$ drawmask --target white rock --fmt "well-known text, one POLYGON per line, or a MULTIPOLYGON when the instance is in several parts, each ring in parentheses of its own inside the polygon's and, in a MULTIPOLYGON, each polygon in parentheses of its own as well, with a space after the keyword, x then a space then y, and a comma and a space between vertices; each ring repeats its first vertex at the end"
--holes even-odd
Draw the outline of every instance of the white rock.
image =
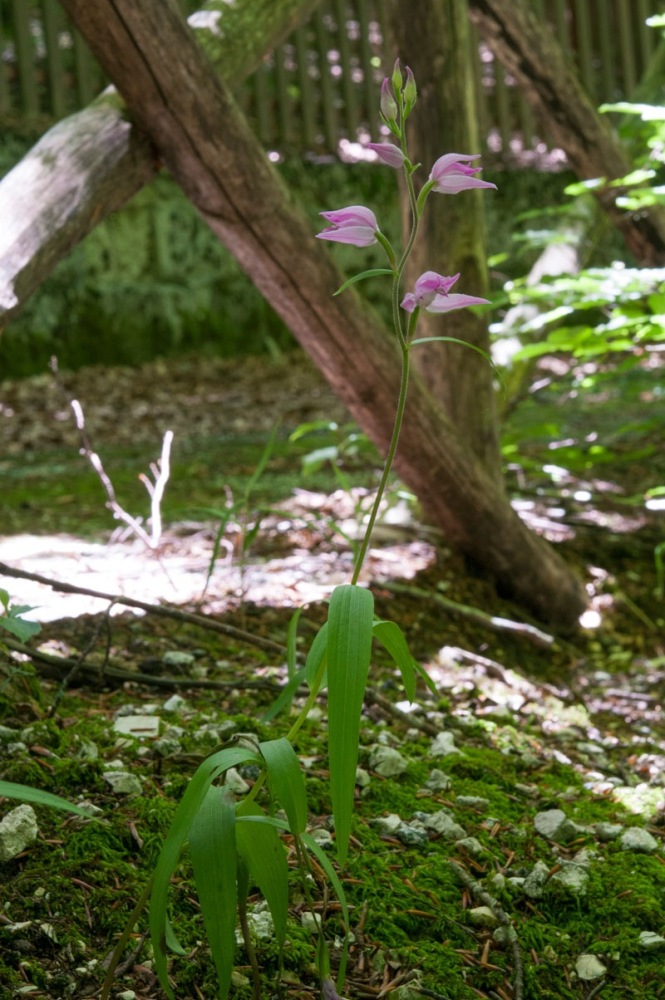
POLYGON ((166 666, 178 668, 183 668, 191 666, 195 661, 195 656, 187 652, 175 650, 171 650, 164 653, 162 657, 162 661, 166 666))
POLYGON ((35 813, 30 805, 23 804, 18 806, 5 815, 0 824, 0 861, 8 861, 20 854, 37 839, 38 827, 35 813))
POLYGON ((537 861, 530 873, 524 881, 523 888, 525 895, 532 899, 540 899, 544 894, 545 886, 549 878, 549 866, 541 861, 537 861))
POLYGON ((538 813, 534 818, 534 827, 540 835, 550 840, 566 843, 572 840, 582 830, 577 825, 567 818, 564 812, 559 809, 551 809, 538 813))
POLYGON ((368 787, 371 782, 371 778, 367 770, 357 766, 355 777, 355 783, 359 788, 364 789, 368 787))
POLYGON ((597 837, 601 842, 609 842, 617 839, 624 829, 622 825, 605 822, 599 822, 594 825, 594 830, 597 837))
POLYGON ((453 819, 445 810, 441 810, 429 816, 424 822, 426 827, 442 835, 447 840, 458 840, 466 836, 466 831, 458 824, 453 819))
POLYGON ((561 870, 555 873, 552 877, 551 881, 560 885, 567 889, 574 895, 581 896, 585 895, 589 876, 584 867, 579 866, 574 863, 563 863, 561 870))
POLYGON ((642 931, 638 937, 638 941, 641 948, 645 950, 656 950, 665 946, 665 938, 655 932, 647 931, 642 931))
POLYGON ((595 955, 589 954, 583 954, 578 957, 575 967, 578 977, 583 980, 591 980, 599 978, 605 974, 607 970, 606 968, 595 955))
POLYGON ((384 777, 390 777, 397 776, 405 772, 408 766, 408 762, 396 749, 386 746, 377 746, 370 752, 369 762, 370 768, 384 777))
POLYGON ((242 795, 248 792, 250 788, 250 786, 240 774, 236 768, 231 767, 226 771, 224 784, 235 794, 242 795))
POLYGON ((397 830, 404 822, 398 814, 390 814, 387 816, 379 817, 373 821, 378 828, 383 832, 390 835, 395 834, 397 830))
POLYGON ((435 792, 446 791, 450 789, 451 785, 451 781, 450 777, 438 768, 434 768, 430 772, 427 782, 425 783, 425 787, 435 792))
POLYGON ((137 738, 157 736, 159 732, 160 720, 158 716, 141 714, 142 715, 133 715, 121 716, 115 719, 113 726, 114 731, 122 734, 135 736, 137 738))
POLYGON ((620 836, 619 841, 621 848, 626 851, 630 851, 636 853, 650 854, 655 852, 658 847, 658 841, 647 831, 640 827, 628 827, 620 836))
POLYGON ((111 787, 114 793, 125 795, 142 794, 142 786, 138 777, 127 772, 121 771, 110 771, 104 773, 103 777, 111 787))
POLYGON ((164 710, 170 712, 182 712, 187 708, 188 704, 186 700, 178 694, 174 694, 164 702, 163 707, 164 710))
POLYGON ((433 740, 430 749, 430 754, 434 757, 439 757, 454 754, 460 754, 461 752, 455 745, 454 735, 450 732, 446 731, 441 731, 433 740))
POLYGON ((470 922, 476 926, 487 928, 492 928, 496 927, 499 921, 493 910, 487 906, 481 906, 470 909, 468 912, 470 922))

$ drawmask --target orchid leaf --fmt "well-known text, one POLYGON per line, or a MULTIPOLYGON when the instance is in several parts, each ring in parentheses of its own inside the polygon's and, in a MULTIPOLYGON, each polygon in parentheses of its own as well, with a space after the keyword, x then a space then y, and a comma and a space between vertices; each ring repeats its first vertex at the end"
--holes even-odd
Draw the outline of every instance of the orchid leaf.
POLYGON ((271 793, 280 802, 286 813, 292 834, 300 834, 305 830, 307 822, 307 805, 305 783, 301 766, 297 756, 290 742, 284 737, 278 739, 260 743, 259 748, 267 766, 267 783, 271 793))
POLYGON ((189 842, 195 882, 208 942, 218 977, 220 998, 225 999, 230 989, 235 953, 235 932, 237 908, 235 806, 232 792, 226 788, 210 787, 192 822, 189 833, 189 842))
POLYGON ((345 281, 333 294, 336 296, 340 294, 350 286, 360 281, 370 277, 381 275, 393 275, 393 270, 386 268, 378 268, 374 269, 370 269, 353 276, 345 281))
POLYGON ((67 800, 49 792, 29 786, 0 779, 0 796, 71 812, 87 818, 93 818, 85 808, 74 805, 67 800))
POLYGON ((178 806, 162 847, 155 870, 150 904, 149 927, 154 952, 155 970, 166 995, 173 1000, 174 995, 168 980, 167 959, 167 932, 166 928, 169 884, 172 875, 178 863, 181 851, 195 817, 202 804, 213 781, 223 772, 229 768, 249 762, 262 765, 262 757, 246 748, 231 746, 214 753, 202 763, 192 777, 178 806))
MULTIPOLYGON (((323 661, 327 655, 328 637, 328 621, 322 626, 312 642, 305 664, 306 678, 308 685, 312 688, 323 661)), ((323 682, 320 687, 324 686, 323 682)))
POLYGON ((327 663, 328 667, 329 763, 331 793, 338 857, 342 864, 346 858, 350 833, 357 762, 360 719, 371 655, 374 601, 370 591, 357 585, 345 585, 335 588, 331 597, 328 621, 327 663))
POLYGON ((267 902, 269 907, 278 941, 281 947, 285 939, 288 908, 288 868, 285 849, 275 828, 271 825, 256 823, 252 825, 241 822, 246 817, 266 817, 263 811, 255 802, 243 801, 236 808, 236 844, 239 863, 238 885, 246 893, 249 878, 256 884, 267 902), (247 878, 242 869, 246 869, 247 878))
POLYGON ((393 621, 375 621, 373 627, 374 636, 385 648, 399 668, 406 695, 410 702, 415 699, 415 662, 409 650, 407 642, 403 632, 399 626, 393 621))
POLYGON ((306 679, 306 669, 303 667, 284 685, 275 701, 265 713, 262 718, 263 724, 271 721, 291 704, 296 691, 300 685, 304 683, 306 679))

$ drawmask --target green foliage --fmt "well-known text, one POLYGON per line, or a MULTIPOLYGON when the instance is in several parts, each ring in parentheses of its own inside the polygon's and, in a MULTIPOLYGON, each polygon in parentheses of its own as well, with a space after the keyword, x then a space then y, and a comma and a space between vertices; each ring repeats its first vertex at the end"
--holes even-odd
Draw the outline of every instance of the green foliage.
POLYGON ((3 609, 0 615, 0 629, 9 633, 23 643, 41 631, 40 625, 35 622, 23 620, 22 616, 32 610, 32 606, 24 605, 12 605, 7 591, 0 589, 0 605, 3 609))

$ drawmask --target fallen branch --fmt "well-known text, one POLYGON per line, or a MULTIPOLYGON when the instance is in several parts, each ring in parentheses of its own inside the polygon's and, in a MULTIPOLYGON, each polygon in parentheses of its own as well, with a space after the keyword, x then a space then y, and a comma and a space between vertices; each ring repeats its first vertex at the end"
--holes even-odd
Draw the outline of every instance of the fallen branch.
POLYGON ((143 611, 148 614, 159 616, 195 625, 204 629, 221 633, 240 642, 256 646, 286 659, 287 652, 285 647, 273 641, 204 616, 165 605, 157 605, 118 595, 114 595, 88 588, 80 587, 47 578, 40 575, 17 569, 4 563, 0 563, 0 575, 32 581, 49 587, 57 592, 87 596, 143 611))
POLYGON ((48 669, 46 675, 67 680, 71 676, 77 676, 114 681, 121 685, 128 682, 163 688, 180 687, 219 690, 254 689, 275 692, 280 690, 279 685, 269 680, 248 681, 244 680, 218 681, 198 678, 163 676, 125 670, 110 663, 97 664, 84 661, 81 657, 71 658, 54 655, 29 647, 10 638, 3 640, 4 646, 13 651, 23 654, 37 664, 44 664, 48 669))
POLYGON ((381 588, 399 594, 406 594, 414 597, 428 600, 441 606, 453 614, 465 617, 495 631, 513 633, 524 637, 539 647, 550 648, 554 642, 554 637, 532 625, 490 615, 477 608, 459 603, 451 600, 431 591, 398 583, 382 582, 381 588))

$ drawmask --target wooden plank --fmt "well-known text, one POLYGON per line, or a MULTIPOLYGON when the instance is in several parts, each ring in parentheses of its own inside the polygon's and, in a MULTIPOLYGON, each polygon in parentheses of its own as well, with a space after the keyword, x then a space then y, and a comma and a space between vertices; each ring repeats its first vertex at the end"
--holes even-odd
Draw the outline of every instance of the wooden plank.
POLYGON ((56 118, 64 117, 68 110, 68 104, 63 61, 59 41, 59 36, 62 25, 61 18, 62 11, 56 0, 42 0, 44 35, 46 51, 49 109, 56 118))
POLYGON ((345 0, 335 0, 334 9, 337 25, 337 37, 339 48, 342 73, 340 82, 342 91, 345 130, 352 141, 356 139, 359 126, 359 119, 356 94, 356 86, 353 80, 353 60, 347 25, 347 21, 351 12, 345 0))
MULTIPOLYGON (((593 70, 593 49, 592 30, 589 7, 589 0, 575 0, 574 8, 576 32, 576 60, 579 70, 580 78, 585 88, 594 101, 598 102, 598 96, 596 82, 593 70)), ((607 17, 607 7, 612 0, 601 0, 605 6, 603 17, 607 17)), ((596 16, 593 20, 599 20, 596 16)))
POLYGON ((379 119, 379 89, 380 85, 375 79, 376 74, 373 59, 371 34, 375 34, 378 24, 375 13, 371 11, 368 0, 358 0, 358 13, 360 36, 360 56, 363 79, 364 118, 371 135, 377 135, 379 119))
POLYGON ((31 7, 23 0, 12 0, 11 11, 14 28, 19 81, 20 111, 28 117, 36 117, 40 110, 35 61, 35 46, 30 26, 31 14, 31 7))
POLYGON ((615 0, 617 7, 618 35, 620 43, 620 58, 622 74, 622 90, 624 98, 628 98, 635 88, 637 80, 634 45, 634 36, 629 4, 633 0, 615 0))
MULTIPOLYGON (((0 115, 4 115, 9 112, 11 103, 10 99, 9 78, 9 61, 4 59, 0 59, 0 115)), ((0 7, 0 52, 8 52, 9 38, 5 23, 2 14, 2 7, 0 7)))
POLYGON ((335 92, 332 80, 328 55, 331 45, 330 33, 326 25, 322 11, 317 9, 314 20, 316 28, 319 65, 320 69, 321 104, 323 129, 326 145, 332 152, 337 150, 339 131, 337 110, 335 104, 335 92))
POLYGON ((315 99, 309 69, 309 54, 306 29, 301 25, 294 34, 294 40, 296 53, 300 99, 300 115, 302 123, 304 144, 307 150, 312 150, 317 144, 317 135, 314 104, 315 99))

